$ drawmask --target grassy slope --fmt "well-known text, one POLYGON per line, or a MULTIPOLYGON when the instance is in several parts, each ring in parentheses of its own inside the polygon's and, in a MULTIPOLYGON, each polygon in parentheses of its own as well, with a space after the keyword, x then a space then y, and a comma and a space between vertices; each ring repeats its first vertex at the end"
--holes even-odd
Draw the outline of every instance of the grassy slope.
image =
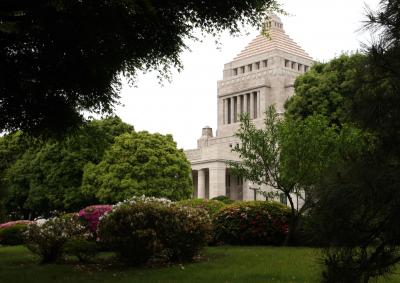
MULTIPOLYGON (((256 282, 318 282, 319 267, 317 263, 318 254, 315 250, 304 248, 245 247, 229 247, 207 248, 205 254, 209 259, 199 263, 162 268, 142 269, 128 269, 124 270, 118 269, 99 270, 94 266, 89 268, 76 265, 57 264, 49 265, 37 265, 38 259, 23 247, 0 247, 0 282, 15 283, 22 283, 37 282, 44 283, 51 282, 58 283, 62 282, 69 283, 100 283, 104 282, 121 283, 185 282, 218 283, 243 282, 247 283, 256 282)), ((389 281, 383 280, 379 282, 400 282, 400 277, 396 276, 389 281)))

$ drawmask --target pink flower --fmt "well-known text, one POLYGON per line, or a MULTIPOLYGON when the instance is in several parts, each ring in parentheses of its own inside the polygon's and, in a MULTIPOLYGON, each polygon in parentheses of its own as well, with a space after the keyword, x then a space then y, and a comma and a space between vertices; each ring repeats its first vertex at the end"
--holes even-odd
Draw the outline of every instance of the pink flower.
POLYGON ((32 223, 32 221, 26 220, 16 220, 18 221, 13 221, 0 224, 0 229, 5 228, 7 228, 13 226, 17 224, 28 224, 32 223))
POLYGON ((93 205, 85 208, 79 211, 79 217, 83 219, 88 222, 88 226, 91 232, 96 232, 100 217, 104 215, 106 213, 112 210, 112 205, 93 205))

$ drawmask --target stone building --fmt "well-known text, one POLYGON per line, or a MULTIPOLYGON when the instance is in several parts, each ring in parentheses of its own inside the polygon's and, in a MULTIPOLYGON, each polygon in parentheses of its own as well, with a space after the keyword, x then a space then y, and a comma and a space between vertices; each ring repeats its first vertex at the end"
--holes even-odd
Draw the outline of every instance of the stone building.
POLYGON ((266 187, 260 187, 248 181, 232 175, 226 165, 226 160, 238 160, 238 156, 230 150, 239 141, 234 135, 239 126, 238 115, 245 112, 249 113, 250 117, 259 128, 263 125, 264 113, 268 106, 274 104, 279 114, 284 111, 284 102, 294 93, 293 85, 297 76, 307 71, 313 63, 313 59, 302 49, 285 33, 281 20, 275 14, 267 23, 269 36, 259 35, 244 48, 234 60, 224 65, 223 79, 218 82, 217 96, 218 110, 218 120, 216 133, 214 137, 212 128, 206 127, 202 129, 202 134, 198 141, 198 148, 185 151, 188 158, 191 163, 194 187, 194 197, 210 199, 217 196, 224 195, 236 200, 247 200, 262 199, 261 194, 256 194, 254 189, 270 190, 266 187))

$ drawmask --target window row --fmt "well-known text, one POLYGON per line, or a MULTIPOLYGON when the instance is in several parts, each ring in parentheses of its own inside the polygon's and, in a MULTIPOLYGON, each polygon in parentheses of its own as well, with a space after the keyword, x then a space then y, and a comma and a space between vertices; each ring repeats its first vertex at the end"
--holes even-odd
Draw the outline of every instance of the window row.
POLYGON ((250 114, 250 118, 254 119, 258 117, 258 108, 259 92, 252 92, 227 98, 223 99, 223 118, 224 116, 223 123, 226 124, 230 124, 234 123, 239 122, 241 114, 246 113, 250 114))
POLYGON ((300 72, 307 72, 309 70, 309 66, 305 65, 285 59, 285 67, 290 68, 296 70, 300 72))
POLYGON ((259 70, 261 67, 264 68, 268 67, 268 60, 263 60, 261 61, 260 61, 250 64, 236 68, 233 69, 233 74, 234 76, 248 72, 252 72, 254 70, 259 70))

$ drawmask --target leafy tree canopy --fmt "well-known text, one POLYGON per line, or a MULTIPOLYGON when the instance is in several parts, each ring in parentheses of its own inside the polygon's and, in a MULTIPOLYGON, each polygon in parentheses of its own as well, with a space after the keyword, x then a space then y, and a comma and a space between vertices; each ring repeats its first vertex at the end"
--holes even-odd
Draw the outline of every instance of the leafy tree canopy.
POLYGON ((102 161, 98 164, 88 163, 85 169, 82 188, 85 193, 96 198, 101 202, 106 203, 113 203, 124 200, 130 197, 143 195, 168 198, 172 200, 177 200, 189 198, 192 192, 192 184, 190 176, 191 171, 190 166, 183 151, 176 148, 176 144, 170 135, 152 134, 145 132, 130 132, 122 135, 116 138, 115 142, 109 150, 107 150, 102 161))
MULTIPOLYGON (((4 175, 4 185, 7 194, 6 205, 8 213, 14 213, 16 217, 42 214, 47 215, 52 210, 74 211, 94 201, 93 199, 88 199, 81 191, 82 178, 84 166, 89 162, 97 163, 101 161, 105 150, 114 142, 114 138, 120 134, 133 131, 133 127, 124 123, 117 117, 111 117, 101 120, 94 120, 80 128, 75 134, 62 141, 46 141, 30 147, 26 150, 6 168, 4 175)), ((18 133, 10 136, 18 136, 18 133)), ((9 139, 6 135, 3 139, 9 139)), ((4 155, 2 159, 8 156, 4 155)))
POLYGON ((328 118, 330 122, 339 125, 349 121, 349 110, 351 101, 355 94, 359 92, 362 71, 367 63, 367 57, 362 54, 355 54, 351 55, 343 55, 326 63, 316 63, 308 72, 303 75, 298 77, 295 82, 295 95, 290 98, 285 104, 286 112, 286 116, 293 118, 298 118, 302 119, 315 114, 319 114, 328 118))
POLYGON ((168 76, 170 67, 181 68, 180 53, 186 48, 184 40, 193 37, 194 30, 198 29, 214 35, 223 30, 238 32, 241 22, 259 26, 268 11, 279 10, 275 0, 223 1, 172 0, 168 1, 138 0, 53 0, 49 1, 11 0, 3 0, 0 5, 0 129, 9 131, 20 130, 33 133, 46 131, 57 132, 76 126, 83 119, 80 113, 84 110, 102 113, 111 113, 118 98, 121 72, 132 79, 139 70, 146 71, 153 69, 159 70, 162 75, 168 76))
POLYGON ((265 113, 264 128, 257 128, 247 115, 242 115, 240 127, 236 134, 240 141, 233 150, 238 153, 241 160, 228 162, 230 168, 234 174, 261 185, 265 185, 286 196, 291 208, 292 220, 289 226, 289 232, 287 243, 291 242, 297 223, 297 219, 309 206, 307 201, 297 212, 294 202, 293 197, 297 195, 305 201, 304 196, 305 190, 309 196, 315 184, 324 173, 353 154, 359 152, 360 146, 368 144, 368 138, 358 129, 345 125, 340 129, 334 125, 329 125, 329 120, 321 115, 309 116, 303 120, 297 119, 280 119, 272 105, 265 113))

